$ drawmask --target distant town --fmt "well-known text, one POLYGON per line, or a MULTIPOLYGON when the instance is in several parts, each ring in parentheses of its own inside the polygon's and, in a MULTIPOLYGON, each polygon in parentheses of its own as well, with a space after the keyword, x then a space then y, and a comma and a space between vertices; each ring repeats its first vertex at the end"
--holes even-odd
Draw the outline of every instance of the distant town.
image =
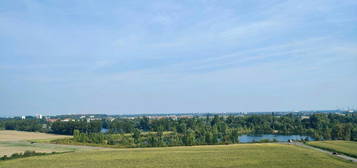
POLYGON ((357 112, 357 109, 348 109, 346 110, 320 110, 298 111, 286 111, 264 112, 232 112, 210 113, 174 113, 166 114, 168 113, 156 114, 123 114, 119 115, 99 114, 75 114, 51 115, 47 115, 47 116, 40 114, 33 116, 23 116, 7 117, 3 117, 3 118, 28 119, 43 119, 49 122, 61 121, 65 122, 79 120, 87 120, 87 122, 98 120, 102 120, 104 119, 112 121, 117 118, 128 119, 134 119, 140 117, 146 117, 150 119, 158 119, 169 118, 175 120, 182 118, 205 117, 212 117, 216 115, 221 116, 239 116, 260 115, 269 114, 277 117, 287 115, 289 114, 302 117, 301 119, 309 118, 310 115, 318 113, 322 113, 329 114, 329 113, 334 114, 344 115, 350 113, 357 112))

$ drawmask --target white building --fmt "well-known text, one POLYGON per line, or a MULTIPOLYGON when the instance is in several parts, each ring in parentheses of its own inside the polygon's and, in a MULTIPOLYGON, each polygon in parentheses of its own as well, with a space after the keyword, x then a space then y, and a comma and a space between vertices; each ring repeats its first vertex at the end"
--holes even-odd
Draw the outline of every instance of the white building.
POLYGON ((44 117, 40 114, 36 116, 36 118, 41 119, 44 117))

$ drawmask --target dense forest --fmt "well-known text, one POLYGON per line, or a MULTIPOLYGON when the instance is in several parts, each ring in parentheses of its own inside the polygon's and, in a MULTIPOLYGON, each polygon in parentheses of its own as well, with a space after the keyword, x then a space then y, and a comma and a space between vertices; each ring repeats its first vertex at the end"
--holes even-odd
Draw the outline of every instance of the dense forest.
POLYGON ((275 116, 273 114, 238 116, 223 116, 183 118, 173 119, 169 118, 155 119, 150 119, 146 117, 140 117, 133 119, 129 119, 117 118, 113 120, 106 119, 90 121, 85 120, 67 121, 56 121, 51 123, 45 120, 33 119, 20 120, 22 119, 10 119, 0 120, 0 125, 3 129, 14 130, 49 132, 59 134, 74 135, 73 141, 83 143, 90 143, 114 145, 119 145, 135 147, 170 146, 213 144, 227 144, 239 142, 238 136, 241 134, 293 134, 308 135, 318 140, 350 140, 357 141, 357 113, 349 113, 344 115, 338 114, 315 114, 303 119, 301 116, 291 114, 282 116, 275 116), (100 133, 103 128, 109 131, 105 133, 100 133))
POLYGON ((50 131, 47 127, 48 123, 45 119, 41 119, 41 120, 34 118, 23 120, 16 118, 10 119, 6 119, 2 118, 4 119, 0 119, 0 131, 1 129, 10 130, 29 131, 32 132, 50 132, 50 131))

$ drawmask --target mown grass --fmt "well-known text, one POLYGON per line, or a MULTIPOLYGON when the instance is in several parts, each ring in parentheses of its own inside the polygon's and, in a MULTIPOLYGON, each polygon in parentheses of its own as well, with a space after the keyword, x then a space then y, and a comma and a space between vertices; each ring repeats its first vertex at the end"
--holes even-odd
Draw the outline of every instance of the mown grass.
POLYGON ((203 146, 185 147, 149 148, 125 149, 120 149, 102 150, 86 152, 78 152, 46 156, 39 156, 28 158, 19 159, 0 162, 0 168, 23 168, 27 167, 46 168, 61 168, 65 167, 88 168, 100 168, 104 167, 113 168, 182 168, 190 167, 195 168, 258 168, 262 167, 267 168, 305 168, 309 167, 314 168, 357 168, 356 164, 342 160, 321 152, 292 145, 278 144, 239 144, 237 145, 203 146))
POLYGON ((44 142, 49 142, 55 139, 62 138, 68 138, 72 136, 55 135, 51 134, 39 133, 19 131, 15 131, 1 130, 0 133, 0 157, 5 155, 9 156, 15 153, 22 153, 26 151, 34 151, 44 153, 61 152, 78 151, 89 150, 84 147, 70 146, 60 145, 49 144, 45 144, 44 142), (40 141, 44 143, 39 144, 40 141))
POLYGON ((315 147, 327 150, 334 152, 340 153, 353 157, 357 158, 357 142, 351 141, 310 141, 312 142, 308 142, 307 144, 315 147))
POLYGON ((47 144, 33 144, 26 141, 14 141, 12 142, 8 141, 6 142, 0 142, 0 157, 4 156, 5 155, 10 156, 11 154, 18 153, 22 153, 26 151, 34 151, 43 153, 62 152, 66 152, 79 150, 77 148, 70 146, 59 145, 47 144))
POLYGON ((59 135, 42 133, 34 132, 17 131, 7 130, 0 130, 0 141, 21 141, 26 140, 45 139, 53 139, 64 138, 68 138, 72 136, 59 135))

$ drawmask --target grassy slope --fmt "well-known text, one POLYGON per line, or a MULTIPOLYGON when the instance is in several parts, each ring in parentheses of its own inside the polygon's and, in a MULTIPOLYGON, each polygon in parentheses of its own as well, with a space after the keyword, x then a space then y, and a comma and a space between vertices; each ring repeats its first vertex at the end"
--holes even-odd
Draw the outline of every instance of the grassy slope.
POLYGON ((341 153, 357 158, 357 142, 349 141, 312 141, 307 143, 309 144, 309 145, 324 149, 341 153))
POLYGON ((69 148, 60 147, 50 146, 39 144, 31 144, 28 142, 23 141, 5 142, 1 142, 0 140, 0 157, 2 157, 4 155, 10 156, 11 154, 16 153, 22 153, 27 150, 39 152, 43 152, 48 153, 53 152, 57 152, 74 151, 73 149, 69 148))
POLYGON ((53 139, 64 138, 68 138, 72 136, 55 135, 53 134, 40 133, 32 132, 17 131, 1 130, 0 133, 0 158, 4 155, 8 155, 8 156, 14 153, 22 153, 27 150, 29 150, 39 152, 44 152, 48 153, 53 152, 62 152, 82 150, 85 147, 76 147, 60 145, 46 144, 33 144, 27 141, 45 142, 49 141, 53 139))
POLYGON ((179 168, 183 167, 206 168, 214 167, 241 168, 251 168, 262 167, 267 168, 272 167, 277 168, 281 167, 298 168, 314 167, 312 168, 348 168, 357 167, 354 163, 343 161, 321 152, 295 146, 291 145, 275 144, 240 144, 236 145, 216 146, 175 147, 165 148, 118 149, 94 151, 90 152, 80 152, 46 156, 38 156, 34 157, 0 162, 0 168, 23 168, 27 167, 46 168, 74 167, 79 168, 119 167, 126 168, 132 167, 149 168, 179 168))
POLYGON ((20 141, 25 140, 44 139, 50 139, 67 138, 72 136, 59 135, 42 133, 34 132, 17 131, 7 130, 1 130, 0 133, 0 141, 20 141))
POLYGON ((0 142, 0 158, 4 155, 10 156, 11 154, 16 153, 22 153, 26 151, 27 150, 39 152, 49 153, 54 152, 61 152, 78 151, 82 151, 95 150, 97 149, 85 146, 75 146, 61 145, 37 143, 36 144, 32 144, 26 141, 15 141, 11 142, 0 142))

